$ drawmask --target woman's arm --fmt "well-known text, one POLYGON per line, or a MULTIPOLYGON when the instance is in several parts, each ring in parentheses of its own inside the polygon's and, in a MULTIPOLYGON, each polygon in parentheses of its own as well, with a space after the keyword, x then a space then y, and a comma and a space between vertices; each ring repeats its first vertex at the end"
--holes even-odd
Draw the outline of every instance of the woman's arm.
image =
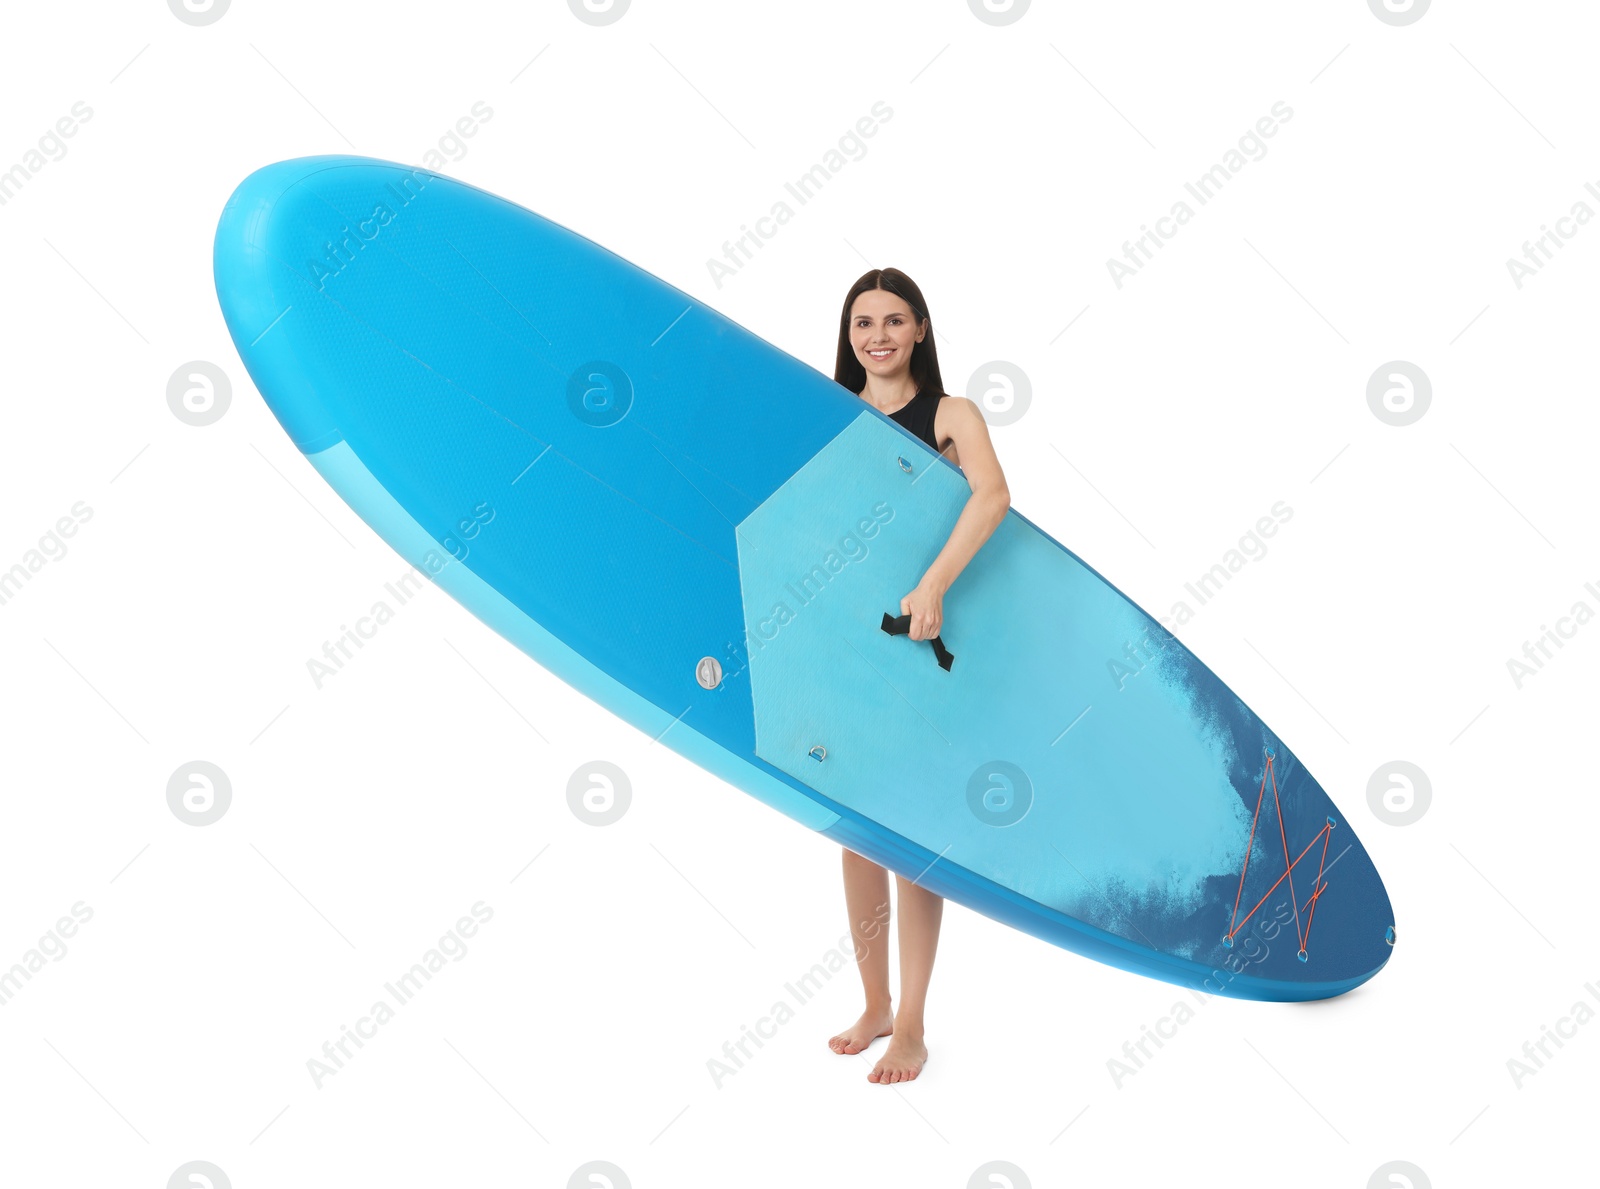
POLYGON ((914 590, 901 599, 900 613, 912 615, 909 637, 920 641, 938 635, 942 626, 942 597, 1004 517, 1009 505, 1009 491, 980 410, 970 399, 948 395, 940 402, 937 414, 938 425, 953 440, 962 470, 972 491, 947 541, 914 590))

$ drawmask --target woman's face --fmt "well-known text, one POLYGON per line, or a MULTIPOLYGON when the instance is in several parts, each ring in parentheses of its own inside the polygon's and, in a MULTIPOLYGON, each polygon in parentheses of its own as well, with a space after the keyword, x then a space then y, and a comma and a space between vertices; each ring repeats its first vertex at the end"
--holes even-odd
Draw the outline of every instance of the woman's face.
POLYGON ((865 291, 858 295, 852 305, 850 337, 856 356, 868 374, 888 378, 908 372, 914 344, 923 340, 927 324, 918 325, 908 304, 900 297, 887 291, 874 289, 865 291))

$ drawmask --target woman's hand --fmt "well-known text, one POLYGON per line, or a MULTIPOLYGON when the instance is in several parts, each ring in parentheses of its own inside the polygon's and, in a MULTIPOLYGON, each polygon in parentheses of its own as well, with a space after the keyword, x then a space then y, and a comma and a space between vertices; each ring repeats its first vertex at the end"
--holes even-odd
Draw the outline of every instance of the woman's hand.
POLYGON ((924 641, 939 635, 942 625, 942 599, 946 587, 925 575, 919 584, 900 600, 900 613, 911 615, 909 638, 913 640, 924 641))
POLYGON ((936 414, 937 435, 942 439, 946 432, 957 448, 962 469, 972 490, 942 550, 925 572, 916 588, 901 599, 901 615, 910 614, 909 638, 928 641, 942 632, 942 596, 1004 519, 1009 508, 1009 492, 979 407, 967 397, 947 396, 939 402, 936 414))

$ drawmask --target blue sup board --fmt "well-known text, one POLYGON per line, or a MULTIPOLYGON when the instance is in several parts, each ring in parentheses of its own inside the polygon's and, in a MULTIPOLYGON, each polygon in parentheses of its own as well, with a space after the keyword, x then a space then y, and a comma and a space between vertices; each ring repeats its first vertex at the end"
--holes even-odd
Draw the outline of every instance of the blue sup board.
POLYGON ((438 174, 365 157, 329 156, 280 161, 249 175, 226 204, 214 240, 218 302, 246 369, 286 432, 331 487, 397 552, 521 650, 600 705, 778 811, 944 897, 1102 963, 1204 991, 1267 1001, 1337 996, 1374 976, 1393 952, 1393 915, 1382 881, 1352 828, 1290 749, 1176 638, 1071 552, 1012 509, 945 597, 940 647, 898 631, 899 602, 943 546, 970 490, 959 469, 854 394, 703 304, 574 232, 497 196, 438 174))

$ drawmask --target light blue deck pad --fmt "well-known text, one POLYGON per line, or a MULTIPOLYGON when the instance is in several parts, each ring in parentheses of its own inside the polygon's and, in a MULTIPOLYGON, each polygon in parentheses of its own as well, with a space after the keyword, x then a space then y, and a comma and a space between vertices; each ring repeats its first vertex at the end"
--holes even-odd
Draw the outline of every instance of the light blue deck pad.
MULTIPOLYGON (((392 547, 528 655, 615 714, 780 812, 974 910, 1101 961, 1174 982, 1262 1000, 1334 996, 1370 978, 1388 958, 1389 901, 1369 858, 1341 819, 1306 961, 1296 959, 1295 924, 1278 921, 1272 945, 1222 950, 1267 746, 1274 748, 1286 836, 1295 851, 1337 810, 1295 759, 1213 674, 1111 585, 1013 509, 946 597, 944 635, 956 662, 944 672, 927 644, 880 631, 947 538, 968 491, 959 470, 851 392, 677 289, 568 229, 491 194, 438 174, 362 157, 328 156, 275 162, 242 181, 219 219, 213 256, 218 301, 242 360, 274 415, 322 476, 392 547), (993 825, 994 781, 997 760, 1026 774, 1032 801, 1014 824, 993 825), (1107 663, 1147 636, 1164 644, 1119 691, 1107 663), (697 679, 708 656, 721 661, 722 681, 708 690, 697 679)), ((1282 870, 1276 810, 1269 801, 1256 835, 1243 905, 1253 905, 1282 870)), ((1296 868, 1296 886, 1309 889, 1314 863, 1296 868)))
POLYGON ((936 665, 930 646, 883 633, 880 613, 900 614, 900 600, 927 568, 970 494, 961 477, 916 454, 913 475, 896 463, 907 452, 902 437, 863 415, 740 525, 740 560, 751 655, 758 755, 849 807, 951 861, 1060 911, 1125 936, 1154 914, 1188 916, 1203 902, 1208 878, 1240 871, 1251 817, 1227 779, 1232 741, 1195 717, 1188 692, 1147 672, 1116 690, 1106 664, 1147 631, 1144 616, 1055 545, 1009 515, 945 598, 945 642, 957 658, 948 674, 936 665), (1003 800, 992 808, 970 804, 967 784, 974 774, 1003 800), (876 536, 863 540, 857 523, 877 507, 876 536), (997 761, 1021 770, 1008 782, 987 772, 997 761), (1022 802, 1008 814, 1006 784, 1022 802), (820 763, 807 753, 817 743, 827 748, 820 763))

